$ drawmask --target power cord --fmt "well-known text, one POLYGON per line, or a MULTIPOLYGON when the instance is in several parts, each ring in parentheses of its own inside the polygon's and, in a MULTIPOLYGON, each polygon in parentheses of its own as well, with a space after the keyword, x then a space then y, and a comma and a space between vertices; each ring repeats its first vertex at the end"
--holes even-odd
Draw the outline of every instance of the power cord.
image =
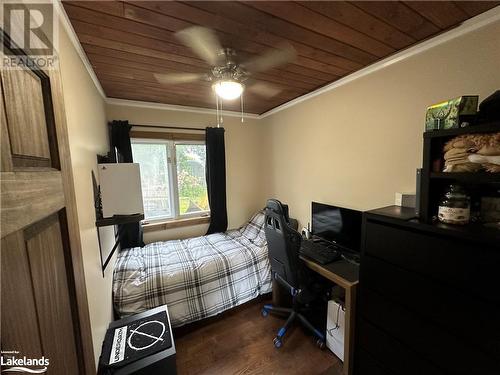
MULTIPOLYGON (((333 337, 333 331, 334 331, 340 328, 339 321, 340 312, 341 304, 339 303, 337 303, 337 318, 335 324, 336 325, 332 328, 327 330, 328 334, 333 337)), ((345 310, 342 306, 342 311, 346 311, 345 310)))

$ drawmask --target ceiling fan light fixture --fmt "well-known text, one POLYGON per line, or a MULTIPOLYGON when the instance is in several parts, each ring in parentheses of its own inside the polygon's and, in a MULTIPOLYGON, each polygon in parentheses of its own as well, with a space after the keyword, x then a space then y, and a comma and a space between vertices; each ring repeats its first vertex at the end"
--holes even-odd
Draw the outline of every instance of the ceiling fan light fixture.
POLYGON ((227 100, 231 100, 236 99, 240 97, 244 90, 244 85, 239 82, 231 80, 223 80, 217 82, 212 86, 217 95, 221 98, 227 100))

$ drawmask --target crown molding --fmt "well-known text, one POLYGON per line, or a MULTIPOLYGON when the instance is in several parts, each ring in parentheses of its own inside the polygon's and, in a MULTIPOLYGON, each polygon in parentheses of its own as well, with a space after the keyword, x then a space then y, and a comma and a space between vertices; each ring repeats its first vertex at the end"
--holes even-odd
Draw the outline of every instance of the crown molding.
POLYGON ((426 51, 451 40, 469 33, 500 20, 500 5, 465 21, 459 26, 406 49, 348 75, 338 80, 309 93, 303 95, 261 114, 258 118, 262 119, 282 111, 305 101, 332 90, 365 76, 426 51))
MULTIPOLYGON (((263 119, 291 107, 322 94, 340 87, 357 79, 373 73, 426 51, 461 36, 469 33, 500 20, 500 5, 465 21, 461 25, 390 56, 318 89, 289 101, 259 115, 255 114, 244 113, 242 117, 250 119, 263 119)), ((59 14, 63 25, 73 45, 98 91, 107 104, 145 108, 215 115, 217 110, 207 108, 176 105, 122 99, 108 98, 105 93, 83 49, 60 0, 55 0, 54 3, 59 14)), ((241 113, 232 111, 221 111, 222 115, 232 117, 241 117, 241 113)))
POLYGON ((76 51, 85 67, 97 90, 102 97, 102 98, 106 99, 106 95, 86 55, 66 12, 60 0, 54 0, 53 3, 66 32, 76 51))
MULTIPOLYGON (((214 109, 195 107, 176 105, 167 104, 132 100, 112 98, 106 98, 105 100, 106 104, 132 107, 153 109, 185 112, 203 114, 208 114, 216 116, 217 111, 214 109)), ((236 117, 241 118, 242 116, 241 112, 223 110, 218 112, 225 116, 232 117, 236 117)), ((247 113, 243 113, 243 118, 252 119, 259 119, 261 115, 247 113)))

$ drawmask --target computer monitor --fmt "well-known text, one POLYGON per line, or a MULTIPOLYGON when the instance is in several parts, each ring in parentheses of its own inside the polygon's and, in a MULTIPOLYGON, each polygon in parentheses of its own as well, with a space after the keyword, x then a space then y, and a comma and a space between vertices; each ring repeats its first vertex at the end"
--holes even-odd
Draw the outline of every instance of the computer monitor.
POLYGON ((361 211, 354 210, 315 202, 312 202, 312 234, 327 241, 335 243, 341 247, 356 252, 360 252, 361 232, 361 223, 362 215, 361 211))

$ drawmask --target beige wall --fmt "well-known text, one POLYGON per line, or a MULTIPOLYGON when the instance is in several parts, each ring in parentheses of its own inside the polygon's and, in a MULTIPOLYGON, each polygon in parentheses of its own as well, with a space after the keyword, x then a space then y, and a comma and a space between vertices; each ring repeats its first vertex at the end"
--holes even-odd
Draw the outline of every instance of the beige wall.
MULTIPOLYGON (((265 191, 262 187, 264 179, 263 166, 264 162, 263 155, 262 143, 265 138, 265 127, 263 122, 246 118, 242 125, 240 118, 224 116, 226 155, 227 200, 229 228, 238 227, 248 220, 252 214, 265 205, 265 191)), ((144 108, 107 104, 106 111, 108 120, 127 120, 133 124, 160 125, 203 128, 215 125, 215 115, 183 112, 162 109, 144 108)), ((145 242, 177 238, 184 238, 206 234, 207 224, 171 230, 145 233, 145 242)))
MULTIPOLYGON (((62 26, 60 25, 59 55, 70 147, 81 239, 84 266, 96 364, 100 353, 103 338, 108 325, 112 318, 112 301, 111 296, 112 266, 108 267, 104 279, 102 274, 96 228, 91 175, 92 169, 97 175, 96 166, 96 155, 106 153, 108 144, 104 103, 103 99, 98 92, 62 26)), ((103 246, 110 246, 109 242, 103 246)))
POLYGON ((291 214, 304 224, 310 220, 310 204, 312 200, 364 210, 394 204, 394 192, 415 191, 415 169, 421 166, 422 152, 422 137, 426 107, 437 102, 462 95, 479 94, 481 100, 500 87, 500 21, 398 63, 277 113, 262 120, 268 129, 266 141, 267 147, 260 146, 270 151, 267 155, 270 165, 268 172, 270 179, 268 193, 290 204, 291 214))

